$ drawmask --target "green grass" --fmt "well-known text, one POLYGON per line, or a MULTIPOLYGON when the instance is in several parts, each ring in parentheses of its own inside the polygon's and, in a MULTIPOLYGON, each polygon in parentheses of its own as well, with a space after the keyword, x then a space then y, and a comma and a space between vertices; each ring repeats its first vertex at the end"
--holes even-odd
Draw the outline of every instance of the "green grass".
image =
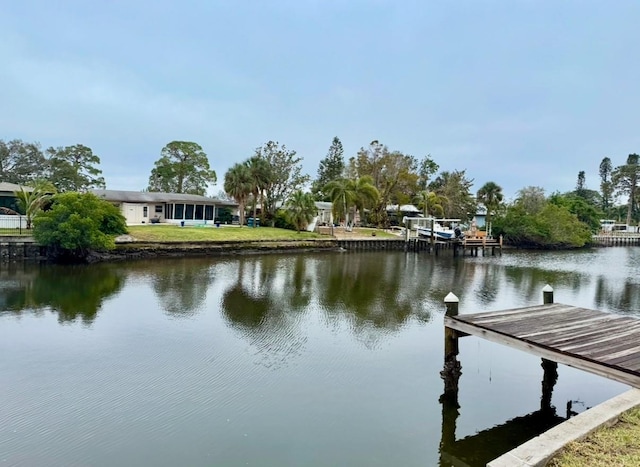
MULTIPOLYGON (((224 225, 220 227, 189 226, 181 227, 176 225, 160 224, 128 226, 129 234, 138 241, 159 242, 193 242, 216 241, 288 241, 318 239, 330 239, 329 230, 324 234, 313 233, 304 231, 299 233, 291 230, 266 227, 253 228, 245 226, 241 227, 224 225)), ((398 239, 398 236, 379 229, 367 228, 354 228, 352 232, 346 232, 342 229, 336 228, 335 233, 336 237, 345 239, 388 238, 398 239)))
POLYGON ((241 227, 235 226, 208 227, 188 226, 183 227, 172 225, 150 225, 140 226, 128 226, 129 234, 139 241, 160 242, 174 242, 185 241, 189 242, 208 241, 279 241, 304 240, 329 237, 314 233, 306 232, 297 232, 290 230, 267 227, 254 228, 245 226, 241 227))
POLYGON ((0 236, 30 236, 32 232, 33 231, 29 230, 23 228, 22 230, 14 228, 0 228, 0 236))
POLYGON ((553 467, 581 467, 585 466, 596 467, 624 466, 633 467, 640 466, 640 407, 636 407, 623 415, 617 423, 612 426, 599 429, 583 440, 571 443, 566 446, 563 452, 546 464, 553 467))

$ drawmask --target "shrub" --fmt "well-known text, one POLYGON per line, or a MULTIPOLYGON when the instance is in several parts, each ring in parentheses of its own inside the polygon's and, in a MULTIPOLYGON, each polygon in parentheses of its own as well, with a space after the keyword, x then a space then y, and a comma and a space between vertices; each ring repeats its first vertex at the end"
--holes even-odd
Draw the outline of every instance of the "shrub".
POLYGON ((69 192, 55 195, 52 199, 52 203, 49 210, 38 213, 34 219, 34 237, 40 244, 48 247, 52 256, 74 259, 85 259, 91 251, 103 251, 113 249, 115 245, 115 236, 127 233, 125 220, 117 208, 110 203, 90 193, 83 193, 69 192))

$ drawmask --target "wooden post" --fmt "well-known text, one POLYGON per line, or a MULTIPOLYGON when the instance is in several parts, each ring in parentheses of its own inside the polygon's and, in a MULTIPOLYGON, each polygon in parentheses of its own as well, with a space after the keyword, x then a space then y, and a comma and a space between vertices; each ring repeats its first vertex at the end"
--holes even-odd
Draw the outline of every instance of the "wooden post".
POLYGON ((543 288, 543 304, 553 304, 554 302, 553 288, 548 284, 543 288))
POLYGON ((543 358, 541 364, 543 371, 543 373, 541 403, 540 407, 541 411, 552 411, 554 409, 551 403, 553 390, 558 378, 557 363, 543 358))
POLYGON ((451 292, 445 297, 444 301, 446 306, 446 316, 457 316, 459 308, 459 300, 457 296, 451 292))
MULTIPOLYGON (((444 367, 441 375, 445 384, 445 393, 443 397, 455 396, 457 401, 458 381, 461 374, 461 365, 457 360, 457 356, 459 352, 458 337, 458 332, 452 328, 445 327, 444 332, 444 367)), ((453 293, 449 293, 445 298, 446 312, 446 316, 458 316, 459 300, 453 293)))
POLYGON ((435 228, 435 219, 433 218, 431 218, 431 224, 430 222, 431 232, 431 236, 430 240, 431 246, 431 251, 435 251, 435 240, 436 240, 434 228, 435 228))
MULTIPOLYGON (((458 384, 461 373, 461 365, 457 359, 458 351, 458 335, 456 330, 445 327, 445 335, 444 368, 440 373, 441 377, 444 381, 444 391, 439 400, 442 405, 442 426, 441 431, 440 454, 446 453, 454 445, 456 437, 456 429, 457 419, 459 415, 458 388, 458 384)), ((453 293, 449 293, 444 299, 446 307, 446 316, 454 316, 458 315, 459 305, 459 299, 453 293)))
POLYGON ((410 232, 410 228, 411 222, 410 222, 407 217, 405 220, 405 251, 408 251, 409 247, 410 232))
MULTIPOLYGON (((551 402, 553 389, 558 379, 557 363, 543 358, 541 364, 544 373, 543 376, 541 402, 541 410, 545 411, 548 410, 552 410, 551 402)), ((553 304, 554 302, 553 289, 548 283, 543 289, 543 304, 553 304)))

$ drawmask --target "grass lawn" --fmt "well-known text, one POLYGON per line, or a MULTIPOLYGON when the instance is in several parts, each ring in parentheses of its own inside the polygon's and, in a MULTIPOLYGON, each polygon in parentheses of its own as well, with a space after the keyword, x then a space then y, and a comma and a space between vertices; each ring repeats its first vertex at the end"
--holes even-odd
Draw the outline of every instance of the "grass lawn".
POLYGON ((21 229, 13 228, 0 228, 0 236, 30 236, 32 233, 32 231, 24 228, 20 230, 21 229))
MULTIPOLYGON (((323 235, 304 231, 299 233, 291 230, 266 227, 253 228, 245 226, 241 227, 224 225, 218 228, 214 227, 188 226, 183 227, 165 224, 149 224, 149 225, 128 226, 129 234, 138 241, 161 242, 175 242, 184 241, 188 242, 209 241, 283 241, 317 239, 331 239, 331 235, 323 235)), ((345 232, 341 229, 335 228, 335 234, 337 238, 348 239, 393 238, 397 240, 398 236, 378 229, 364 228, 356 228, 351 232, 345 232)))
POLYGON ((624 466, 633 467, 640 466, 640 407, 636 407, 623 415, 617 423, 610 427, 605 427, 596 431, 583 440, 571 443, 555 458, 546 465, 556 467, 581 467, 585 466, 596 467, 624 466))
POLYGON ((183 227, 164 224, 148 224, 150 225, 128 226, 129 234, 139 241, 162 242, 169 242, 186 241, 190 242, 207 241, 275 241, 302 240, 320 238, 328 238, 315 233, 305 232, 296 233, 296 231, 267 227, 254 228, 245 226, 241 227, 236 226, 206 227, 187 226, 183 227))

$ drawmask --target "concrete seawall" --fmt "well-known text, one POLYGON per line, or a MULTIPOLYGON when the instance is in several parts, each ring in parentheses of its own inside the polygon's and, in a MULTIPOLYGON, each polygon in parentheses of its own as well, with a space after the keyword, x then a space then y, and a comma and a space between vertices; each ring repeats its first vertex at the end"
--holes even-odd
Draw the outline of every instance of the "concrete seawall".
POLYGON ((4 236, 0 238, 0 260, 7 261, 29 259, 46 259, 46 247, 39 246, 32 237, 20 236, 4 236))
MULTIPOLYGON (((372 251, 395 250, 400 251, 405 248, 405 242, 401 239, 347 239, 323 238, 319 239, 270 241, 227 241, 205 242, 140 242, 136 241, 118 242, 115 250, 107 252, 100 252, 91 255, 90 261, 114 260, 134 258, 201 256, 210 256, 280 252, 321 251, 341 250, 352 251, 372 251)), ((32 237, 11 236, 13 237, 0 237, 0 261, 29 260, 42 260, 47 259, 47 248, 37 244, 32 237)))

